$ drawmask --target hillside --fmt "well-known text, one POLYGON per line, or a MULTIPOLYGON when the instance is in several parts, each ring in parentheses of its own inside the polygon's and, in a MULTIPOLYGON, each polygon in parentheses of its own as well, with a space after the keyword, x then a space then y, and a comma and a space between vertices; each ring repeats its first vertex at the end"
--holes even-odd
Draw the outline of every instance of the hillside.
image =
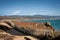
POLYGON ((16 15, 13 15, 9 16, 0 16, 0 19, 16 19, 20 20, 27 19, 35 19, 46 20, 51 20, 60 19, 60 16, 52 16, 40 15, 34 15, 30 16, 29 14, 29 16, 25 15, 27 16, 16 15))
POLYGON ((46 38, 46 36, 48 40, 49 40, 49 38, 55 40, 53 38, 57 37, 60 33, 57 33, 55 29, 53 28, 49 22, 44 23, 44 22, 39 23, 37 22, 24 22, 16 21, 9 20, 5 21, 0 21, 0 39, 3 40, 46 40, 46 38), (42 37, 43 39, 41 39, 42 37), (51 37, 52 38, 50 38, 50 37, 51 37), (44 37, 45 37, 45 38, 44 38, 44 37))

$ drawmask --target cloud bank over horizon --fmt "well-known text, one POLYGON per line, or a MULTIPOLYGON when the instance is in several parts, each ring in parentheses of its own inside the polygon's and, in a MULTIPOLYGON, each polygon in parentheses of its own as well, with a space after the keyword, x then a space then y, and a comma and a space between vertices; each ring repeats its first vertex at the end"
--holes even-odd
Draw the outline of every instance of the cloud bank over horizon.
POLYGON ((13 11, 8 13, 8 14, 6 12, 6 15, 19 15, 22 11, 20 10, 15 10, 13 11))

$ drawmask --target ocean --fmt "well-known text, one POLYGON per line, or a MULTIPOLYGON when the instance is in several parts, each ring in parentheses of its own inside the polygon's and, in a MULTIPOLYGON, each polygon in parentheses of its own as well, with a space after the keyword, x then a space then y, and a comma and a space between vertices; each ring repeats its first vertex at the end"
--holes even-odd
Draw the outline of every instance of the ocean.
POLYGON ((60 20, 23 20, 26 22, 50 22, 53 28, 57 29, 55 30, 60 30, 60 20))

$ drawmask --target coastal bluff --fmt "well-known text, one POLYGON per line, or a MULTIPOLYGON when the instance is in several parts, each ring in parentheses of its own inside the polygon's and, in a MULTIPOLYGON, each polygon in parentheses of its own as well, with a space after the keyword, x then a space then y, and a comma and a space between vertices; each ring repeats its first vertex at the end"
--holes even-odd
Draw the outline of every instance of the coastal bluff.
POLYGON ((51 26, 50 22, 21 22, 21 21, 8 21, 8 20, 7 21, 0 21, 0 34, 2 35, 0 37, 1 37, 0 39, 2 40, 39 40, 42 36, 46 36, 47 35, 48 36, 48 35, 52 35, 55 32, 55 29, 51 26), (41 35, 43 35, 41 36, 41 35), (9 38, 11 38, 9 39, 9 38), (7 37, 6 36, 7 36, 7 37), (41 36, 41 37, 40 37, 41 36))

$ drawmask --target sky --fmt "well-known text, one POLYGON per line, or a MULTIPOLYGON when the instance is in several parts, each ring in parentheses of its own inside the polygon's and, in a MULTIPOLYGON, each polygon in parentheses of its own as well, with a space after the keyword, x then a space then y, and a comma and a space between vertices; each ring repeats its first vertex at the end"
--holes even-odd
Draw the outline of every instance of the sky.
POLYGON ((6 15, 43 15, 56 16, 60 16, 60 0, 0 0, 0 15, 3 15, 1 16, 6 15))

